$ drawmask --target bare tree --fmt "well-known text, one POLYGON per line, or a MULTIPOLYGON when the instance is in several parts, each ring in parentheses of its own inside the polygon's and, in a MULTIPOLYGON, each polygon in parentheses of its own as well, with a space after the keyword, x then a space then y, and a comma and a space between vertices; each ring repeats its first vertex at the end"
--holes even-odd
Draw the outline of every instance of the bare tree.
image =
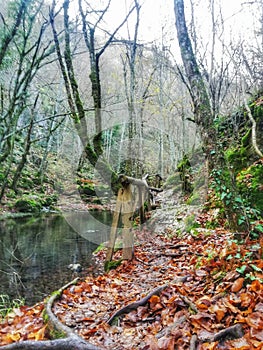
POLYGON ((204 144, 206 154, 208 159, 211 159, 211 149, 213 149, 215 141, 215 135, 212 124, 213 123, 211 106, 208 93, 202 76, 192 47, 186 24, 184 9, 184 0, 174 0, 174 9, 176 21, 177 34, 183 62, 189 86, 189 90, 194 108, 194 118, 196 123, 200 130, 201 137, 204 144))

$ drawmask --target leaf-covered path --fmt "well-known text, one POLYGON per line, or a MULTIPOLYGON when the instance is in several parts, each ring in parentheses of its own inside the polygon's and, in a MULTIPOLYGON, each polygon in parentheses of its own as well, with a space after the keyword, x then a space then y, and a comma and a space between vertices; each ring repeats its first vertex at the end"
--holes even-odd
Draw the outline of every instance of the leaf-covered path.
MULTIPOLYGON (((149 231, 136 232, 135 258, 132 262, 124 261, 117 269, 95 276, 89 275, 77 283, 65 289, 60 299, 54 303, 53 311, 57 318, 90 343, 102 349, 112 349, 116 350, 127 349, 155 350, 164 349, 263 349, 263 264, 262 255, 263 237, 254 241, 244 236, 242 243, 238 242, 232 234, 222 229, 200 231, 198 235, 183 234, 179 237, 166 234, 153 235, 149 231)), ((43 303, 31 308, 22 307, 1 324, 0 333, 1 345, 29 339, 41 340, 50 338, 50 333, 43 321, 43 303)), ((100 251, 95 258, 102 263, 105 258, 105 251, 100 251)), ((121 250, 115 253, 114 259, 121 258, 121 250)))

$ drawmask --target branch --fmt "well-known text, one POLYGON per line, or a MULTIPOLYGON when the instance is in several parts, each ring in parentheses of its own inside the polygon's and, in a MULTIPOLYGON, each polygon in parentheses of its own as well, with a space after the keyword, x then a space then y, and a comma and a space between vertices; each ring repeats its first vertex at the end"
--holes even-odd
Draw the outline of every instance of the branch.
POLYGON ((248 114, 248 116, 252 124, 252 144, 255 151, 259 157, 263 158, 263 154, 258 147, 257 142, 256 131, 256 127, 257 125, 255 120, 252 115, 250 107, 249 107, 245 98, 244 96, 244 103, 246 110, 248 114))

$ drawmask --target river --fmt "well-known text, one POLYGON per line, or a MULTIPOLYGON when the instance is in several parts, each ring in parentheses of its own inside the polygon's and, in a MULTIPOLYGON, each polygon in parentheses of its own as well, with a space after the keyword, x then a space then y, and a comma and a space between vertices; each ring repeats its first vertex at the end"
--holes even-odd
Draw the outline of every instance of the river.
POLYGON ((42 300, 48 295, 69 281, 76 277, 76 274, 69 269, 68 265, 74 263, 80 263, 83 268, 83 276, 88 271, 92 264, 92 253, 100 243, 105 242, 108 238, 110 228, 111 216, 109 212, 95 212, 91 214, 87 212, 71 212, 73 213, 55 214, 43 214, 39 216, 29 216, 17 218, 7 218, 0 221, 0 294, 8 295, 13 299, 15 298, 24 299, 27 305, 32 305, 42 300))

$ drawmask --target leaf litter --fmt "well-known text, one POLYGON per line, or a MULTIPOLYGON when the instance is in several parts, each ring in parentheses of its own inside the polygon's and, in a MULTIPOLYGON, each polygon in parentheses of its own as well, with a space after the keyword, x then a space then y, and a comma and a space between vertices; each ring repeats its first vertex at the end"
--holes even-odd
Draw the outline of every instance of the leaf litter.
MULTIPOLYGON (((53 304, 53 311, 57 318, 90 343, 104 349, 154 350, 185 349, 209 350, 218 349, 232 350, 236 349, 243 350, 247 349, 258 350, 263 349, 263 266, 262 255, 263 237, 259 237, 257 241, 246 238, 245 242, 239 244, 233 234, 222 228, 208 231, 204 230, 195 235, 185 233, 178 236, 170 234, 152 234, 147 231, 135 231, 136 242, 134 260, 124 261, 117 268, 106 273, 94 274, 90 273, 76 284, 65 289, 61 297, 53 304)), ((0 346, 23 340, 50 340, 52 336, 43 316, 44 302, 31 307, 23 306, 9 314, 0 324, 0 346)), ((95 254, 95 260, 102 265, 107 251, 103 250, 95 254)), ((113 260, 122 259, 120 250, 114 254, 113 260)))

